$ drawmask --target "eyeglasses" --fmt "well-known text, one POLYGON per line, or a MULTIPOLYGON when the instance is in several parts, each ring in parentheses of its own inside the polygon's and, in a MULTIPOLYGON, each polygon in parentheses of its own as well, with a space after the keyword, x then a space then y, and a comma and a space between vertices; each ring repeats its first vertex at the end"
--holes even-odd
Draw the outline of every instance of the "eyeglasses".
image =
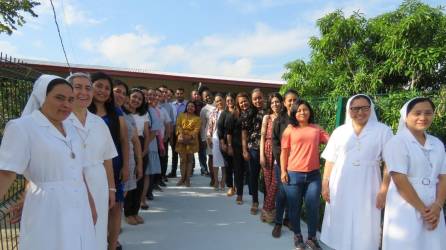
POLYGON ((360 111, 364 112, 368 112, 370 110, 370 106, 360 106, 356 107, 350 107, 350 111, 354 113, 358 113, 360 111))

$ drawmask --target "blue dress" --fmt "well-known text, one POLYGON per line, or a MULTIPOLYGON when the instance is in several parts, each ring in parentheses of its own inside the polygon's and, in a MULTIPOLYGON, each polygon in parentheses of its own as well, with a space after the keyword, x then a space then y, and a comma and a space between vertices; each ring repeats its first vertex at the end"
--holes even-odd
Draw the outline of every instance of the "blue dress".
MULTIPOLYGON (((123 164, 122 153, 122 149, 119 140, 119 138, 114 139, 114 143, 118 153, 118 156, 114 157, 112 160, 114 176, 114 178, 116 189, 116 202, 123 202, 124 200, 124 184, 121 179, 121 172, 123 164)), ((108 114, 106 115, 101 117, 105 122, 109 128, 110 130, 110 118, 108 114)), ((118 118, 123 116, 123 112, 120 108, 116 108, 115 111, 118 118)))

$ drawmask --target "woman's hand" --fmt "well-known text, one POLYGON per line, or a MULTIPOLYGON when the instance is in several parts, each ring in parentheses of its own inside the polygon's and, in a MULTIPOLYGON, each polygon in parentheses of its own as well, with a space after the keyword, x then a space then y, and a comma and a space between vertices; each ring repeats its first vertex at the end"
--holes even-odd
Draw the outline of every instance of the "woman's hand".
POLYGON ((10 216, 10 223, 13 224, 20 222, 23 210, 24 204, 24 199, 25 193, 21 195, 21 197, 17 203, 12 206, 9 210, 10 216))
POLYGON ((260 156, 260 165, 263 169, 265 166, 265 161, 266 163, 265 158, 265 157, 263 153, 261 153, 260 156))
POLYGON ((426 208, 424 214, 422 214, 424 220, 426 224, 427 222, 429 226, 428 229, 430 230, 434 230, 438 225, 440 219, 441 211, 440 205, 436 204, 438 203, 433 203, 433 204, 426 208))
POLYGON ((227 152, 229 156, 233 156, 234 154, 232 146, 229 146, 228 144, 227 151, 227 152))
POLYGON ((321 193, 324 200, 328 203, 330 203, 330 195, 329 184, 329 180, 324 178, 323 182, 322 183, 322 191, 321 193))
POLYGON ((143 179, 143 171, 142 160, 137 164, 136 171, 136 176, 138 182, 142 177, 143 179))
POLYGON ((286 171, 281 171, 281 179, 282 183, 287 184, 288 184, 289 181, 288 174, 286 171))
POLYGON ((116 195, 115 191, 113 191, 109 190, 109 199, 108 203, 109 205, 109 209, 111 209, 115 206, 116 202, 116 195))
POLYGON ((381 209, 383 209, 385 206, 386 200, 386 196, 387 192, 383 191, 379 191, 376 197, 376 208, 381 209))
POLYGON ((121 173, 121 181, 124 182, 128 181, 129 177, 129 169, 128 164, 123 164, 122 170, 121 173))
POLYGON ((220 142, 220 150, 225 153, 227 154, 228 152, 227 153, 228 149, 227 144, 225 143, 220 142))
POLYGON ((250 160, 250 156, 248 151, 247 150, 243 150, 243 157, 245 161, 249 161, 250 160))

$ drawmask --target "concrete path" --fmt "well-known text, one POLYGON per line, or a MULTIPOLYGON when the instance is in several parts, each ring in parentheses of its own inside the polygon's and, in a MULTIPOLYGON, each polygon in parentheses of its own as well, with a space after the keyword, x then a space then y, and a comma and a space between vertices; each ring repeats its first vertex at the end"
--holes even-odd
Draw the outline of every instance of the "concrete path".
MULTIPOLYGON (((210 178, 199 176, 199 168, 195 168, 196 172, 191 181, 193 185, 189 188, 175 186, 177 179, 170 179, 167 188, 163 188, 164 192, 155 192, 155 199, 149 203, 150 209, 139 213, 145 218, 145 225, 131 226, 123 222, 122 232, 120 236, 120 240, 124 250, 144 250, 148 249, 167 250, 252 250, 293 249, 293 233, 284 227, 282 231, 282 237, 278 239, 272 238, 271 233, 273 226, 261 222, 258 215, 254 216, 249 214, 250 204, 250 197, 247 193, 247 186, 245 186, 244 205, 235 204, 235 196, 227 197, 225 192, 217 192, 208 186, 210 178)), ((307 232, 306 225, 302 223, 303 234, 307 232)))

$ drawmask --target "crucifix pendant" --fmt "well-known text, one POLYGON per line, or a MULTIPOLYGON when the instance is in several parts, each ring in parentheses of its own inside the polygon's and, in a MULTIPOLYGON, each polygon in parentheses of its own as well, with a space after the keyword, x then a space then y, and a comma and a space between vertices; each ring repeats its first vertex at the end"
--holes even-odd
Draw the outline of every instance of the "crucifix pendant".
POLYGON ((72 153, 70 155, 72 159, 75 159, 75 155, 74 152, 70 152, 72 153))

